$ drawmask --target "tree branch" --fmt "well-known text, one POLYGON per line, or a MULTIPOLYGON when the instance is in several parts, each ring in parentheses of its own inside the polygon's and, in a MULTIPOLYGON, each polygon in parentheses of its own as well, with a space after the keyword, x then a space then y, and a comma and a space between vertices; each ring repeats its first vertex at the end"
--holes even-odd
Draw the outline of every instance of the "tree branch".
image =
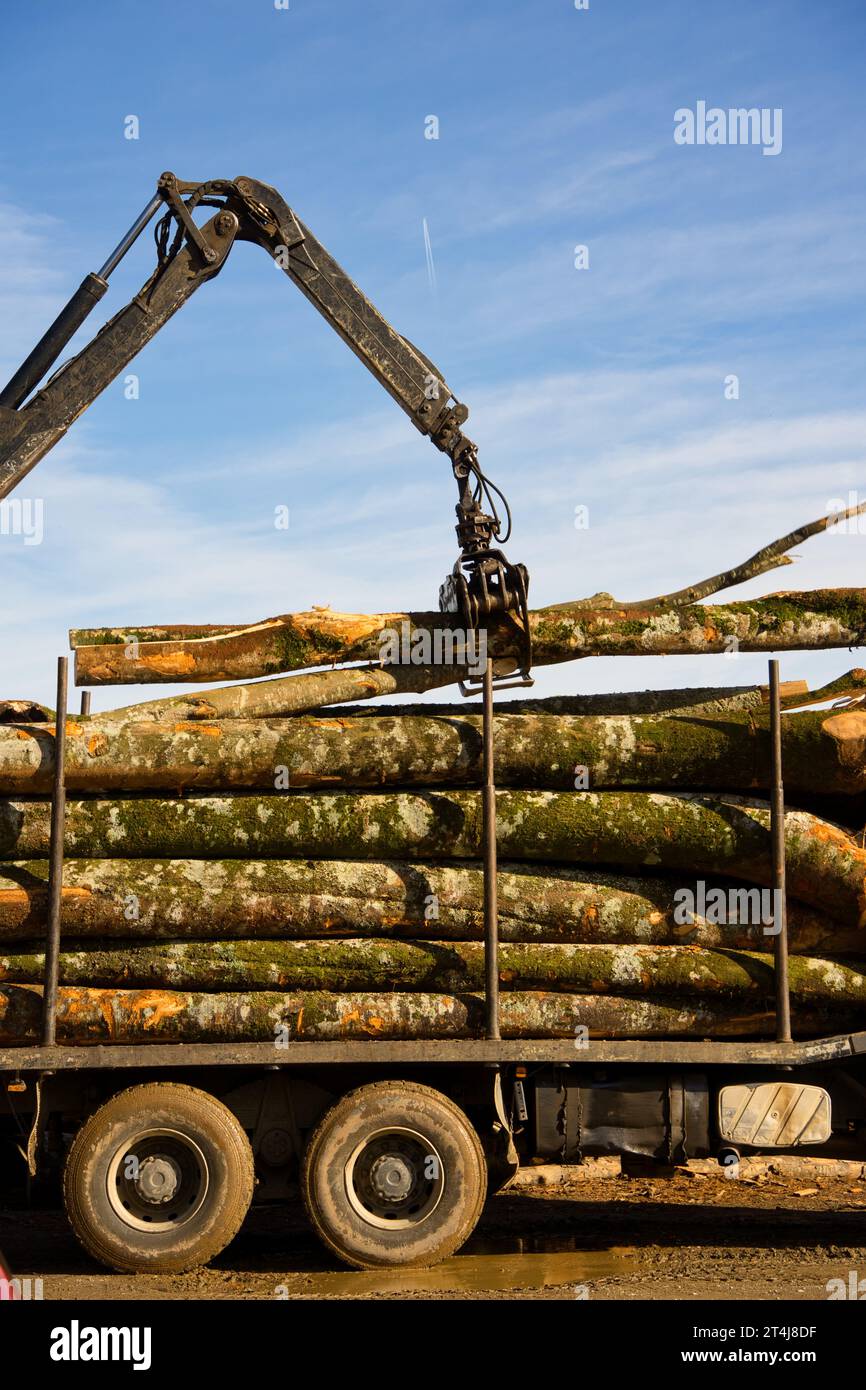
POLYGON ((834 512, 805 525, 766 545, 745 562, 688 588, 651 599, 622 605, 626 608, 644 608, 654 606, 676 607, 695 603, 724 590, 741 584, 775 568, 794 563, 787 551, 843 520, 866 512, 866 501, 839 512, 834 512))

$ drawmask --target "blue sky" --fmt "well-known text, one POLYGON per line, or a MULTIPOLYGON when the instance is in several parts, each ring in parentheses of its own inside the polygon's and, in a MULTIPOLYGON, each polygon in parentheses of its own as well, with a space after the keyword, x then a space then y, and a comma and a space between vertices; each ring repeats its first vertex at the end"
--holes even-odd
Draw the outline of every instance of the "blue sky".
MULTIPOLYGON (((866 9, 859 0, 740 0, 715 6, 599 0, 578 12, 572 0, 354 3, 349 0, 210 0, 198 5, 87 2, 2 7, 0 187, 0 374, 6 380, 87 270, 95 270, 149 197, 163 168, 191 180, 247 174, 274 185, 390 320, 432 358, 471 413, 468 431, 516 510, 509 555, 530 565, 534 605, 609 591, 624 599, 645 597, 719 571, 854 491, 866 498, 864 108, 862 86, 866 9), (710 106, 782 108, 782 151, 771 158, 755 145, 677 146, 674 112, 702 100, 710 106), (436 281, 428 280, 423 233, 427 219, 436 281), (589 507, 589 529, 574 529, 575 506, 589 507), (126 116, 139 117, 139 140, 124 139, 126 116), (575 245, 589 247, 589 269, 575 269, 575 245), (424 139, 427 116, 438 116, 439 139, 424 139), (739 400, 725 399, 728 375, 739 377, 739 400)), ((241 622, 324 603, 348 611, 430 607, 456 555, 451 470, 260 250, 239 244, 218 280, 203 288, 130 367, 140 378, 137 401, 115 382, 18 490, 46 508, 42 545, 0 535, 0 695, 52 699, 54 661, 71 626, 157 622, 241 622), (274 529, 274 507, 290 508, 289 531, 274 529)), ((592 660, 538 673, 540 693, 764 680, 764 657, 592 660)), ((863 583, 864 536, 813 539, 793 567, 735 592, 863 583)), ((115 275, 93 326, 125 303, 152 270, 153 246, 148 232, 115 275)), ((864 657, 830 652, 785 656, 782 676, 820 682, 864 657)), ((99 690, 93 707, 129 702, 130 691, 99 690)))

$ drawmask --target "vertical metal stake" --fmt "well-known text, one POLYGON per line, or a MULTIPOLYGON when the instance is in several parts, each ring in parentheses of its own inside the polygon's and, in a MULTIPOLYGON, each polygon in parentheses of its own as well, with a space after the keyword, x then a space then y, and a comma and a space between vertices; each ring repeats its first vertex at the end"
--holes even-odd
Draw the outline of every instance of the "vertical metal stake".
POLYGON ((483 830, 484 904, 486 1035, 488 1040, 500 1041, 499 991, 497 860, 496 798, 494 775, 493 734, 493 661, 488 656, 483 681, 483 772, 482 795, 483 830))
POLYGON ((55 727, 55 762, 51 812, 49 858, 48 911, 46 939, 42 1031, 42 1046, 54 1047, 56 1034, 56 1008, 57 1002, 65 823, 65 751, 67 704, 68 662, 66 656, 58 658, 55 727))
POLYGON ((771 791, 772 882, 773 890, 773 924, 775 931, 776 1041, 791 1042, 790 1002, 788 971, 788 939, 787 935, 784 800, 782 764, 781 716, 778 660, 774 659, 769 662, 771 762, 772 768, 771 791))
POLYGON ((90 713, 91 705, 91 690, 84 690, 81 695, 80 714, 87 717, 90 713))

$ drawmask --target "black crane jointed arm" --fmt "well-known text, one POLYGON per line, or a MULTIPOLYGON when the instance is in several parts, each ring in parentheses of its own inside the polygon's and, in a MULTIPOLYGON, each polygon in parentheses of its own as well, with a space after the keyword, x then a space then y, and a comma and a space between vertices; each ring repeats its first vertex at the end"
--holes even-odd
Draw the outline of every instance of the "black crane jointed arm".
POLYGON ((507 502, 505 534, 492 494, 500 495, 479 467, 476 445, 461 431, 469 410, 455 398, 432 362, 391 326, 272 187, 247 177, 194 184, 163 173, 156 193, 97 274, 90 273, 0 395, 0 499, 7 495, 63 436, 71 425, 200 286, 219 272, 236 240, 254 241, 265 249, 407 414, 417 428, 449 456, 458 485, 457 528, 461 554, 440 592, 440 606, 462 614, 468 628, 477 628, 489 619, 508 618, 520 629, 520 670, 527 679, 530 665, 526 593, 528 577, 524 566, 512 565, 494 545, 510 530, 507 502), (110 274, 160 208, 165 213, 156 225, 157 267, 134 299, 109 320, 89 343, 39 387, 69 341, 106 292, 110 274), (192 214, 200 207, 216 209, 210 219, 199 226, 192 214))

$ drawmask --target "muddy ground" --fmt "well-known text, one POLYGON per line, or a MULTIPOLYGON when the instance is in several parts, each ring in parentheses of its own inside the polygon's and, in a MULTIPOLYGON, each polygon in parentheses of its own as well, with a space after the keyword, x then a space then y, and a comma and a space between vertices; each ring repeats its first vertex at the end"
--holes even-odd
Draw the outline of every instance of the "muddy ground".
POLYGON ((431 1271, 360 1273, 341 1269, 310 1236, 299 1205, 254 1209, 237 1239, 209 1268, 180 1276, 124 1276, 103 1271, 82 1253, 58 1210, 0 1211, 0 1242, 17 1274, 42 1278, 45 1299, 343 1299, 556 1298, 692 1300, 827 1300, 829 1281, 857 1276, 866 1295, 866 1180, 765 1174, 743 1180, 716 1175, 710 1164, 710 1173, 680 1172, 669 1178, 606 1176, 571 1182, 543 1182, 530 1173, 520 1186, 491 1198, 474 1238, 460 1254, 431 1271))

